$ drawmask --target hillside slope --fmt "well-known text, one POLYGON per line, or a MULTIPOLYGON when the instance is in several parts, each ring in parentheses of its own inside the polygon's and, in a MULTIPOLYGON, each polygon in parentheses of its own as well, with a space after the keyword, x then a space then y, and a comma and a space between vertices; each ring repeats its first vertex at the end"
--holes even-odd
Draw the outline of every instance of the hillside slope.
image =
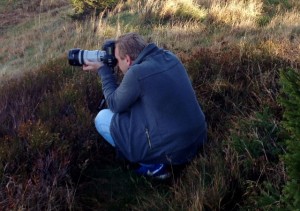
POLYGON ((63 210, 181 210, 231 210, 244 209, 271 210, 288 208, 281 191, 288 180, 282 157, 286 152, 285 140, 289 137, 281 125, 283 109, 277 100, 280 94, 279 72, 292 69, 299 73, 300 55, 300 3, 296 1, 269 1, 251 0, 247 1, 231 0, 226 2, 201 0, 153 1, 139 1, 129 0, 120 4, 112 11, 87 16, 83 19, 75 19, 68 1, 18 1, 0 2, 1 19, 0 58, 1 63, 0 108, 0 210, 63 210), (101 97, 101 85, 96 75, 68 65, 66 55, 69 48, 98 49, 106 38, 112 38, 129 31, 137 31, 149 40, 176 53, 186 67, 199 101, 206 115, 209 128, 209 143, 194 161, 183 170, 181 174, 163 183, 138 177, 131 172, 133 164, 115 158, 115 152, 96 132, 93 123, 101 97))
POLYGON ((56 58, 66 51, 65 47, 68 45, 65 39, 61 39, 62 36, 72 36, 72 29, 73 25, 70 21, 66 22, 72 9, 67 0, 57 1, 42 1, 36 0, 34 1, 2 1, 0 4, 0 43, 1 47, 0 52, 0 63, 1 61, 0 75, 8 75, 37 68, 41 64, 51 59, 56 58))

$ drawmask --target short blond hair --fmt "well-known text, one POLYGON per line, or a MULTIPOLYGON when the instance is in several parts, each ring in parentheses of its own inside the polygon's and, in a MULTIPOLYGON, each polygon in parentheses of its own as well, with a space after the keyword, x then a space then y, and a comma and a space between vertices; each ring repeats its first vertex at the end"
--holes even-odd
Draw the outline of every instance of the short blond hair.
POLYGON ((124 59, 127 54, 129 56, 131 60, 135 60, 141 52, 147 45, 146 41, 144 40, 142 36, 136 33, 132 32, 120 36, 116 41, 116 47, 120 48, 119 49, 119 54, 121 59, 124 59))

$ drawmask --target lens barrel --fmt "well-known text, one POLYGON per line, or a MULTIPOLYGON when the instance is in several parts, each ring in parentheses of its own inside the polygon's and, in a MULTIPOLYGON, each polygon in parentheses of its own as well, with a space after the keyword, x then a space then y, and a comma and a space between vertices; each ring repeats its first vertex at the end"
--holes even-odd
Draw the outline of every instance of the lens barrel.
POLYGON ((87 61, 103 61, 104 57, 106 56, 106 52, 105 51, 95 50, 89 51, 91 50, 82 50, 78 48, 74 48, 69 51, 68 56, 69 64, 73 66, 81 66, 86 63, 84 62, 87 61))
POLYGON ((83 54, 81 53, 81 49, 77 48, 73 48, 75 49, 71 49, 68 54, 68 60, 70 65, 75 66, 82 66, 83 64, 83 60, 82 56, 83 54))

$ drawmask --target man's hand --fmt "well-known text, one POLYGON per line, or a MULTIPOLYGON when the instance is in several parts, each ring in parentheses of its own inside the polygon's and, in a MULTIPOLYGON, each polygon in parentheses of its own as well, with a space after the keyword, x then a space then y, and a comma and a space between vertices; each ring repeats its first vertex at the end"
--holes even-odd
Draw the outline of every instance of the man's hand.
POLYGON ((102 62, 98 62, 97 60, 97 62, 85 61, 85 64, 83 66, 83 70, 86 71, 92 71, 97 72, 99 68, 103 66, 104 64, 102 62))

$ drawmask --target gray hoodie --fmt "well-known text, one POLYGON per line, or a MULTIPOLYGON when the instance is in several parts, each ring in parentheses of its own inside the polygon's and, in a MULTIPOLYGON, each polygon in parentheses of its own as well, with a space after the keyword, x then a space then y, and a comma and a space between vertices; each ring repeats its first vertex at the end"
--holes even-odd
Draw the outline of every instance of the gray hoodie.
POLYGON ((180 164, 188 162, 196 155, 198 150, 206 140, 206 135, 207 131, 206 126, 205 117, 198 102, 186 71, 179 59, 172 53, 163 49, 158 48, 155 44, 151 43, 145 47, 133 64, 128 70, 119 86, 110 68, 103 66, 98 72, 101 78, 103 92, 109 108, 114 114, 110 129, 111 133, 116 145, 116 150, 131 162, 151 163, 180 164))

